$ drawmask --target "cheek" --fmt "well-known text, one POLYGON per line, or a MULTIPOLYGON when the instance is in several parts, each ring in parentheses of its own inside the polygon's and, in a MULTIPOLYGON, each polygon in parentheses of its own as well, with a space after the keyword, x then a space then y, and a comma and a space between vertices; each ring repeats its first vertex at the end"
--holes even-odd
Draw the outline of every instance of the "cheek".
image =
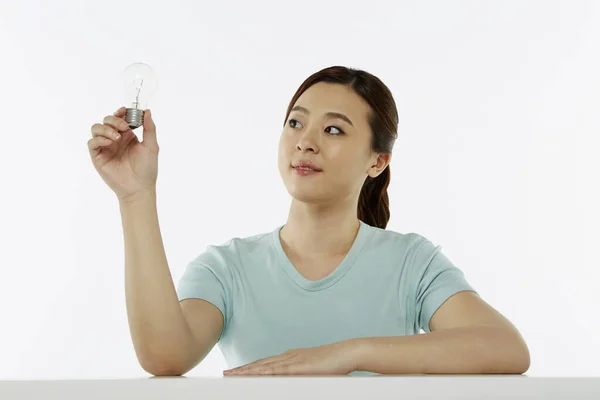
POLYGON ((364 167, 366 161, 362 158, 360 154, 346 154, 344 155, 340 154, 338 158, 339 162, 335 167, 335 174, 339 180, 340 184, 353 186, 360 183, 364 178, 364 174, 366 170, 364 167))
POLYGON ((283 170, 284 166, 290 163, 291 161, 289 160, 290 152, 284 139, 282 138, 279 143, 278 150, 278 163, 279 167, 283 170))
POLYGON ((294 149, 294 144, 293 144, 288 134, 287 136, 284 130, 279 140, 278 149, 278 151, 280 156, 288 156, 293 153, 294 149))

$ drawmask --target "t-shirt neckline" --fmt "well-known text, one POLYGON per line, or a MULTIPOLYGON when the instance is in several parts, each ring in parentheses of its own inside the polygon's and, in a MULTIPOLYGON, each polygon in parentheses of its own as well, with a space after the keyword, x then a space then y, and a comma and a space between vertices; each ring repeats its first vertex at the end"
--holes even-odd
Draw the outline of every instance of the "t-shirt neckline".
POLYGON ((316 291, 325 289, 331 286, 340 280, 345 274, 349 272, 358 257, 370 231, 369 226, 359 219, 359 229, 354 241, 349 251, 339 265, 327 276, 319 280, 315 281, 310 280, 301 275, 284 252, 281 242, 280 233, 285 224, 281 225, 272 232, 272 241, 281 262, 281 266, 294 283, 300 287, 308 291, 316 291))

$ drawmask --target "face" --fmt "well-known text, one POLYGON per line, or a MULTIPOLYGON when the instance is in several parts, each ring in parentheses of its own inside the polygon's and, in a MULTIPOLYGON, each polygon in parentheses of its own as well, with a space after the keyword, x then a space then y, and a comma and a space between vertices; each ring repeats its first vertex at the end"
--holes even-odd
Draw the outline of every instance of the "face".
POLYGON ((326 203, 339 201, 343 199, 356 200, 367 176, 375 177, 380 174, 389 162, 389 154, 379 154, 371 151, 371 135, 368 119, 370 108, 366 102, 349 88, 343 85, 320 82, 307 89, 293 106, 302 108, 290 112, 280 138, 278 156, 278 167, 287 190, 294 199, 308 203, 326 203), (293 163, 300 160, 309 160, 323 171, 303 176, 292 167, 293 163), (340 116, 326 114, 337 113, 347 117, 348 121, 340 116))

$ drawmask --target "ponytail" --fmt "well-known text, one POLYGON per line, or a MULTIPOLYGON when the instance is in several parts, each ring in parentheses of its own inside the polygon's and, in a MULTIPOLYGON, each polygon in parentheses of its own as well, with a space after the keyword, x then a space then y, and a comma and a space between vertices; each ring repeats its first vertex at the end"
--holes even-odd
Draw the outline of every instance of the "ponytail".
POLYGON ((359 195, 358 206, 358 219, 371 226, 376 227, 381 229, 385 229, 390 218, 389 199, 387 189, 390 182, 390 165, 388 165, 381 174, 375 178, 367 177, 359 195))

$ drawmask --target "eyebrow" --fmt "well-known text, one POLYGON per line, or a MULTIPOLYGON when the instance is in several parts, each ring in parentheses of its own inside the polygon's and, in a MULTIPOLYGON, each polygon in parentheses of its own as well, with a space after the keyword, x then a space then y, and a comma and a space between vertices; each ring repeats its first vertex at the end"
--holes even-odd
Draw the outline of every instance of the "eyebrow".
MULTIPOLYGON (((327 112, 325 115, 330 117, 337 118, 341 119, 345 121, 353 127, 355 127, 354 126, 351 120, 345 115, 340 113, 334 112, 327 112)), ((297 111, 303 112, 304 113, 308 115, 310 114, 308 110, 305 108, 301 106, 294 106, 290 112, 297 111)))

